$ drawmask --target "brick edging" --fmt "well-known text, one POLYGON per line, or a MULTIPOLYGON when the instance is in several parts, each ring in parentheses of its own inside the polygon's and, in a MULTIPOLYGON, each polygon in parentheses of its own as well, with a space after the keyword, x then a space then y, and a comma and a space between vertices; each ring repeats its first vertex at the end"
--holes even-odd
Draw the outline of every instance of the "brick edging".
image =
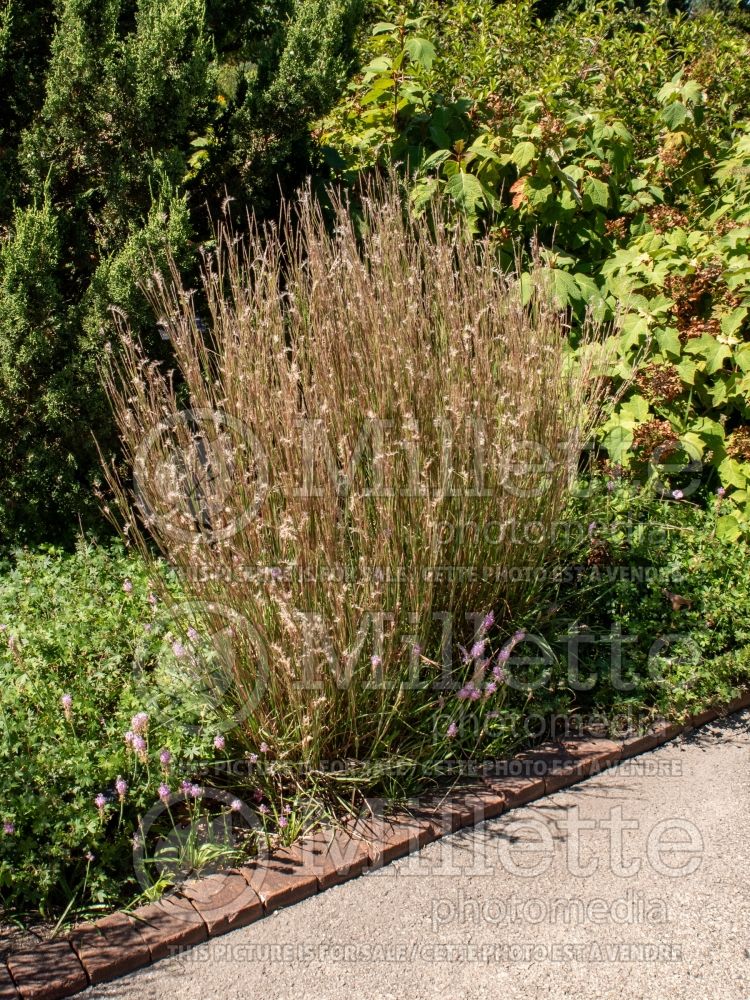
POLYGON ((128 913, 118 912, 76 928, 65 938, 42 942, 33 949, 10 954, 0 965, 0 1000, 58 1000, 140 968, 180 949, 249 924, 278 909, 389 863, 443 836, 478 823, 562 789, 723 716, 750 707, 750 689, 723 708, 708 709, 680 723, 658 721, 644 733, 622 739, 577 738, 546 745, 486 767, 482 780, 445 795, 423 795, 409 812, 393 817, 373 816, 358 821, 348 829, 321 830, 237 868, 184 883, 179 892, 128 913))

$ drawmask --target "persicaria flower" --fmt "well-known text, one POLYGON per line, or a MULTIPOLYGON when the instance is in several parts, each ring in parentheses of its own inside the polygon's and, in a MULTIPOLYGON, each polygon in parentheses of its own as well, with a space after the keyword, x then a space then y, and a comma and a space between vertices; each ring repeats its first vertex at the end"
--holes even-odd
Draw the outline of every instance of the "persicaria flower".
POLYGON ((506 673, 504 669, 498 664, 493 668, 492 675, 496 682, 500 683, 504 683, 506 679, 506 673))
POLYGON ((181 789, 184 794, 188 795, 193 784, 188 780, 183 780, 181 783, 181 789))
POLYGON ((172 645, 172 651, 176 658, 181 658, 185 653, 185 648, 182 643, 177 639, 172 645))
POLYGON ((191 784, 188 793, 190 797, 196 799, 200 798, 203 794, 203 788, 196 784, 191 784))
POLYGON ((12 821, 7 821, 3 823, 3 831, 6 836, 12 836, 15 832, 15 825, 12 821))
POLYGON ((133 585, 130 579, 126 578, 122 584, 122 588, 125 593, 131 593, 133 589, 133 585))
POLYGON ((286 816, 282 815, 283 816, 279 817, 278 824, 280 828, 285 828, 288 824, 288 820, 286 816))
POLYGON ((156 606, 157 600, 156 596, 154 593, 150 593, 148 597, 148 601, 152 606, 156 606))
POLYGON ((132 742, 132 746, 141 761, 144 762, 147 758, 147 746, 146 741, 141 735, 134 735, 132 742))
POLYGON ((257 788, 253 793, 253 798, 255 802, 261 802, 263 797, 263 793, 261 789, 257 788))
POLYGON ((498 654, 498 660, 502 662, 509 661, 511 649, 507 646, 502 648, 498 654))
POLYGON ((486 640, 482 640, 476 643, 471 647, 470 655, 472 659, 479 659, 483 655, 486 645, 486 640))
POLYGON ((250 753, 248 756, 250 763, 256 763, 258 760, 258 754, 254 753, 250 753))
POLYGON ((233 799, 230 805, 230 810, 234 812, 239 812, 242 810, 243 804, 241 800, 237 799, 233 799))
POLYGON ((124 741, 128 747, 132 747, 133 742, 135 734, 131 731, 127 731, 124 735, 124 741))
POLYGON ((147 731, 149 719, 148 713, 142 711, 135 714, 132 718, 131 725, 133 733, 137 734, 141 734, 147 731))
POLYGON ((726 494, 726 489, 722 486, 717 489, 716 494, 719 498, 723 498, 726 494))
POLYGON ((287 803, 283 808, 282 812, 286 815, 292 814, 291 813, 291 806, 287 803))
POLYGON ((516 643, 523 641, 526 637, 526 632, 522 630, 519 630, 514 633, 513 638, 513 642, 516 643))
POLYGON ((497 686, 496 682, 492 681, 486 684, 485 691, 485 695, 489 696, 495 693, 497 689, 497 686))
POLYGON ((163 783, 159 785, 158 790, 159 797, 162 802, 166 802, 170 795, 170 787, 166 784, 163 783))
POLYGON ((269 751, 269 747, 267 743, 265 742, 261 742, 259 749, 261 753, 265 754, 269 751))
POLYGON ((381 665, 382 661, 381 657, 376 654, 371 657, 371 665, 373 669, 377 669, 381 665))
POLYGON ((107 801, 105 795, 102 793, 98 793, 94 800, 94 803, 99 811, 100 815, 103 816, 107 801))
POLYGON ((197 630, 192 626, 187 629, 187 637, 193 642, 197 641, 199 637, 197 630))
POLYGON ((225 749, 226 741, 223 735, 220 734, 215 736, 213 742, 215 749, 219 750, 221 751, 225 749))
POLYGON ((482 623, 482 630, 487 631, 493 627, 495 619, 494 613, 491 609, 485 617, 482 623))
POLYGON ((160 752, 159 757, 160 762, 163 768, 167 768, 171 762, 172 758, 172 754, 169 750, 165 748, 160 752))
POLYGON ((264 815, 268 814, 269 810, 268 806, 264 804, 261 804, 259 808, 259 812, 263 815, 264 815))
POLYGON ((68 693, 66 693, 61 696, 60 701, 63 708, 66 719, 69 720, 72 718, 72 707, 73 701, 72 696, 68 693))
POLYGON ((124 801, 127 792, 128 786, 126 781, 120 776, 118 776, 115 783, 115 788, 117 792, 120 802, 124 801))
POLYGON ((672 491, 672 496, 675 500, 679 500, 683 498, 684 494, 682 490, 677 489, 672 491))
POLYGON ((451 722, 448 727, 446 733, 449 738, 454 738, 458 732, 458 728, 455 722, 451 722))

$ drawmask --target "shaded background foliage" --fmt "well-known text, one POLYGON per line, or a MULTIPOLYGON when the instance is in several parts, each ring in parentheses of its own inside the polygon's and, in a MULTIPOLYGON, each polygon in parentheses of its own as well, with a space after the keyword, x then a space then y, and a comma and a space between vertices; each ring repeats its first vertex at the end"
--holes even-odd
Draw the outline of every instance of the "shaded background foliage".
POLYGON ((0 13, 0 84, 5 95, 0 136, 0 387, 0 541, 70 540, 80 527, 98 524, 91 484, 98 464, 93 431, 106 451, 115 448, 110 419, 99 388, 97 361, 108 338, 109 306, 124 308, 157 353, 165 353, 137 284, 171 252, 187 267, 197 246, 210 236, 209 214, 225 206, 241 220, 248 208, 261 215, 274 210, 281 186, 293 186, 303 178, 309 162, 309 121, 328 109, 344 85, 352 55, 351 44, 361 0, 275 0, 233 3, 208 0, 60 0, 40 3, 8 0, 0 13))

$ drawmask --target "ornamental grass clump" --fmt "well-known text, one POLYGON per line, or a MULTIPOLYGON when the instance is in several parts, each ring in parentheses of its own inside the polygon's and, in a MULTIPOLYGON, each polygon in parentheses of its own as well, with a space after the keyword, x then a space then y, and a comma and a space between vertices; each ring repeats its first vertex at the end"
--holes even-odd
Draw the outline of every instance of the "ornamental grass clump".
POLYGON ((491 252, 464 232, 410 219, 394 185, 385 184, 365 197, 357 213, 335 201, 332 225, 309 193, 284 209, 279 227, 252 225, 242 239, 220 226, 214 251, 204 253, 200 290, 186 290, 177 273, 155 274, 146 288, 162 330, 174 349, 173 369, 151 362, 120 316, 120 342, 111 349, 105 379, 122 438, 127 474, 109 472, 124 530, 149 553, 149 536, 178 573, 189 600, 175 611, 175 640, 190 651, 187 629, 210 637, 215 656, 179 659, 188 685, 194 679, 230 712, 236 738, 251 752, 263 747, 271 760, 319 767, 331 759, 436 761, 484 738, 512 695, 508 651, 518 644, 517 625, 529 620, 581 452, 598 407, 601 383, 589 362, 571 363, 563 320, 542 292, 501 273, 491 252))

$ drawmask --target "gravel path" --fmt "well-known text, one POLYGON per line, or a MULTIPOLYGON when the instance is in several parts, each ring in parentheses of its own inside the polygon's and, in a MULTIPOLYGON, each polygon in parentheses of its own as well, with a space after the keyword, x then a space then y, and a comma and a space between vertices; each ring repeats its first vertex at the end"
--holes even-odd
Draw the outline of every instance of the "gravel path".
POLYGON ((419 853, 152 967, 88 992, 90 997, 130 1000, 237 1000, 258 997, 268 1000, 451 1000, 455 998, 586 1000, 750 1000, 750 711, 683 738, 531 806, 431 844, 419 853))

